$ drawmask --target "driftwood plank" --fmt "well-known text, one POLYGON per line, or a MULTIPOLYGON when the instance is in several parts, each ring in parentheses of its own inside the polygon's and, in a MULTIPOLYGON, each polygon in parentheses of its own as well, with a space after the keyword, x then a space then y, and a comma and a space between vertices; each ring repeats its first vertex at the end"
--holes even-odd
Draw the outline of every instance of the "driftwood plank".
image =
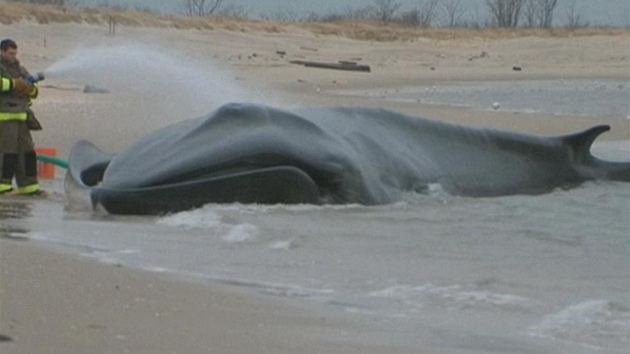
POLYGON ((359 65, 353 62, 344 62, 346 61, 336 63, 318 62, 310 61, 295 60, 289 62, 293 64, 303 65, 306 67, 310 67, 330 69, 341 70, 355 71, 366 72, 371 72, 370 66, 366 65, 359 65))

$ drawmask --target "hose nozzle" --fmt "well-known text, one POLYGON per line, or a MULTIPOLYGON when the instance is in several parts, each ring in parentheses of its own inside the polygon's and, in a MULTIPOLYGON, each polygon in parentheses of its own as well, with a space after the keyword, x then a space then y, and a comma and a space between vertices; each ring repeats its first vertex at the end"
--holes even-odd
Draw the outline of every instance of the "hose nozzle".
POLYGON ((36 73, 27 78, 26 81, 27 81, 33 84, 43 80, 46 78, 42 72, 37 72, 39 73, 36 73))

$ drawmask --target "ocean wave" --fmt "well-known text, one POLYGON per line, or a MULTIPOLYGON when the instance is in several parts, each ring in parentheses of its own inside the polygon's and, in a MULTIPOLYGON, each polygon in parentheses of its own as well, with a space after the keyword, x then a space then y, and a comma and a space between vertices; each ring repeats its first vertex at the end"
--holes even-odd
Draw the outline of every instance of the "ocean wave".
POLYGON ((598 299, 600 300, 589 300, 572 305, 556 313, 547 316, 538 324, 529 328, 527 333, 531 336, 552 339, 577 344, 594 349, 604 349, 627 353, 630 342, 630 308, 615 302, 598 299))
POLYGON ((165 216, 159 219, 156 223, 163 225, 188 229, 200 229, 215 228, 221 225, 221 216, 205 209, 198 209, 190 211, 182 212, 165 216))
POLYGON ((177 213, 165 216, 157 220, 157 224, 171 227, 180 228, 187 230, 210 230, 215 235, 219 235, 222 240, 228 243, 241 243, 250 242, 256 240, 259 234, 258 228, 254 225, 246 223, 241 223, 233 225, 222 220, 222 216, 206 208, 201 208, 193 210, 177 213))
POLYGON ((529 299, 520 296, 509 294, 497 293, 486 290, 482 290, 472 286, 453 285, 447 286, 439 286, 431 284, 425 284, 420 286, 398 285, 370 292, 369 296, 394 300, 401 301, 418 308, 428 305, 459 309, 471 309, 489 310, 499 308, 506 310, 523 311, 527 306, 529 299))
POLYGON ((259 235, 259 231, 257 227, 253 225, 249 224, 240 224, 232 227, 222 238, 225 241, 229 243, 241 243, 254 241, 259 235))

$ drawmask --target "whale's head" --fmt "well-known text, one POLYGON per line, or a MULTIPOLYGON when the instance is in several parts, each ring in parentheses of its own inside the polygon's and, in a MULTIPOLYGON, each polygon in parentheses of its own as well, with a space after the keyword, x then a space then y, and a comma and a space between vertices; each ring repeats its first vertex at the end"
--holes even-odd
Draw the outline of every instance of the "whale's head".
POLYGON ((115 156, 101 153, 90 143, 82 142, 73 149, 71 164, 76 171, 73 175, 83 184, 90 187, 93 202, 122 213, 143 210, 147 213, 173 212, 213 202, 302 203, 343 202, 352 197, 344 186, 356 170, 352 159, 337 141, 312 122, 290 112, 251 104, 229 104, 218 109, 207 116, 170 125, 146 136, 115 156))

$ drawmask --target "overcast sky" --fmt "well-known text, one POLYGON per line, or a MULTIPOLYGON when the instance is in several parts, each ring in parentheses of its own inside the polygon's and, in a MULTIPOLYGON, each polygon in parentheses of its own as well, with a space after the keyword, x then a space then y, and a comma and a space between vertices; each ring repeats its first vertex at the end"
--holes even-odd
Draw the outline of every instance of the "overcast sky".
MULTIPOLYGON (((275 15, 304 17, 312 11, 319 14, 344 13, 346 9, 351 8, 355 9, 374 4, 375 0, 237 0, 224 0, 224 5, 241 6, 249 17, 278 17, 275 15)), ((630 0, 559 0, 555 15, 554 26, 566 22, 568 5, 574 1, 581 18, 593 25, 630 25, 630 0)), ((163 12, 182 12, 183 7, 182 0, 79 0, 83 4, 107 3, 154 9, 163 12)), ((462 4, 467 8, 467 12, 471 18, 476 18, 475 9, 481 15, 487 15, 486 0, 462 0, 462 4)), ((420 7, 424 0, 399 0, 394 2, 402 4, 404 9, 411 9, 420 7)))

